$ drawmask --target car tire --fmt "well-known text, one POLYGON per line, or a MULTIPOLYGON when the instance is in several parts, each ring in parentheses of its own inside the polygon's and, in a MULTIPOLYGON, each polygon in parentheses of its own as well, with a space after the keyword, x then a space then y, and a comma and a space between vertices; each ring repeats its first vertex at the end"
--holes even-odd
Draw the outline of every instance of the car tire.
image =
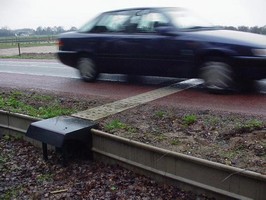
POLYGON ((206 61, 200 69, 200 76, 204 81, 204 85, 207 90, 211 92, 215 92, 232 91, 234 90, 234 84, 233 71, 230 65, 220 59, 216 59, 212 60, 206 61))
POLYGON ((93 60, 89 58, 85 57, 81 57, 78 61, 77 63, 77 67, 79 71, 80 75, 83 80, 87 82, 91 82, 95 80, 96 79, 98 75, 98 71, 96 66, 93 60))

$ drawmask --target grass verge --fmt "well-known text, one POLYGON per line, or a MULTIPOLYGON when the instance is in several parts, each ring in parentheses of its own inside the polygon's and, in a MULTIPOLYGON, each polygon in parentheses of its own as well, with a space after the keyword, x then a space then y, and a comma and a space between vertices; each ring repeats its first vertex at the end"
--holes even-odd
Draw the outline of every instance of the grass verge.
POLYGON ((0 92, 0 109, 16 113, 20 113, 35 117, 42 118, 44 119, 62 115, 68 115, 73 113, 77 110, 76 109, 74 105, 72 108, 67 107, 62 104, 62 100, 56 98, 48 95, 44 95, 30 92, 26 93, 18 91, 12 91, 7 95, 2 93, 2 95, 0 92))
POLYGON ((32 53, 24 53, 20 55, 4 56, 0 56, 0 58, 7 59, 55 59, 56 57, 57 56, 53 53, 36 53, 38 54, 32 53))
MULTIPOLYGON (((21 48, 26 47, 31 47, 46 46, 54 46, 56 45, 55 42, 40 42, 42 43, 36 42, 31 42, 29 43, 20 43, 20 46, 21 48)), ((18 48, 18 43, 14 42, 15 43, 0 43, 0 49, 18 48)))

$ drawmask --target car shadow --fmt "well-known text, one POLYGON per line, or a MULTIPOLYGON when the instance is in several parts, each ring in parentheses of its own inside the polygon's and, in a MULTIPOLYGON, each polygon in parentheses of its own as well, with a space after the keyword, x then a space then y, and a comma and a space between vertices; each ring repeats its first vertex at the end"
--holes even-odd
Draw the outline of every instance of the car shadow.
MULTIPOLYGON (((158 86, 162 87, 166 86, 186 80, 188 79, 183 78, 164 77, 154 76, 144 76, 134 75, 114 74, 100 74, 97 80, 95 81, 100 82, 114 82, 119 83, 136 85, 149 86, 158 86)), ((204 84, 200 84, 194 87, 190 88, 190 90, 191 90, 218 95, 227 95, 244 94, 248 95, 253 94, 266 94, 266 79, 261 81, 256 81, 251 85, 237 90, 233 89, 223 90, 212 90, 205 88, 204 84)))

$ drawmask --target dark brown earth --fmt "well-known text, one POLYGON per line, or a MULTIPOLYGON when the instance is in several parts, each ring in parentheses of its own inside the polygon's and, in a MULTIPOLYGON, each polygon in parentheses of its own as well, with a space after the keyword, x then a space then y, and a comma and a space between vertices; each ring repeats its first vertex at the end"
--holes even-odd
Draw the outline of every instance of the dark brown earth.
POLYGON ((41 156, 41 150, 20 139, 17 139, 7 136, 0 135, 0 199, 6 200, 15 199, 35 200, 40 199, 65 199, 74 200, 89 199, 93 200, 97 199, 102 200, 135 200, 139 199, 152 200, 156 199, 161 200, 169 200, 173 199, 178 200, 196 200, 211 199, 201 195, 196 195, 191 192, 185 192, 175 187, 163 184, 159 184, 152 180, 134 173, 121 167, 114 165, 106 165, 102 163, 79 159, 73 160, 69 163, 67 167, 63 167, 59 162, 57 155, 49 153, 50 157, 48 162, 44 162, 41 156))
POLYGON ((109 118, 100 121, 100 128, 110 133, 162 148, 224 164, 240 168, 266 174, 266 118, 258 116, 238 114, 226 112, 214 112, 210 110, 187 109, 169 106, 148 105, 117 114, 109 118), (116 121, 124 124, 119 128, 109 128, 116 121))

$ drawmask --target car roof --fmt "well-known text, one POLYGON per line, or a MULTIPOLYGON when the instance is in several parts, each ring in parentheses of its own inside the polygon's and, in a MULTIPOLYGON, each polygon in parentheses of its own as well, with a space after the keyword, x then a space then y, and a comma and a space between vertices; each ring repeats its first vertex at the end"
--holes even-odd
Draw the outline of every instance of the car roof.
POLYGON ((121 12, 126 11, 141 10, 155 10, 159 11, 166 10, 173 10, 171 9, 180 10, 184 10, 184 8, 178 7, 136 7, 134 8, 127 8, 115 10, 112 10, 104 12, 102 13, 106 13, 121 12))

